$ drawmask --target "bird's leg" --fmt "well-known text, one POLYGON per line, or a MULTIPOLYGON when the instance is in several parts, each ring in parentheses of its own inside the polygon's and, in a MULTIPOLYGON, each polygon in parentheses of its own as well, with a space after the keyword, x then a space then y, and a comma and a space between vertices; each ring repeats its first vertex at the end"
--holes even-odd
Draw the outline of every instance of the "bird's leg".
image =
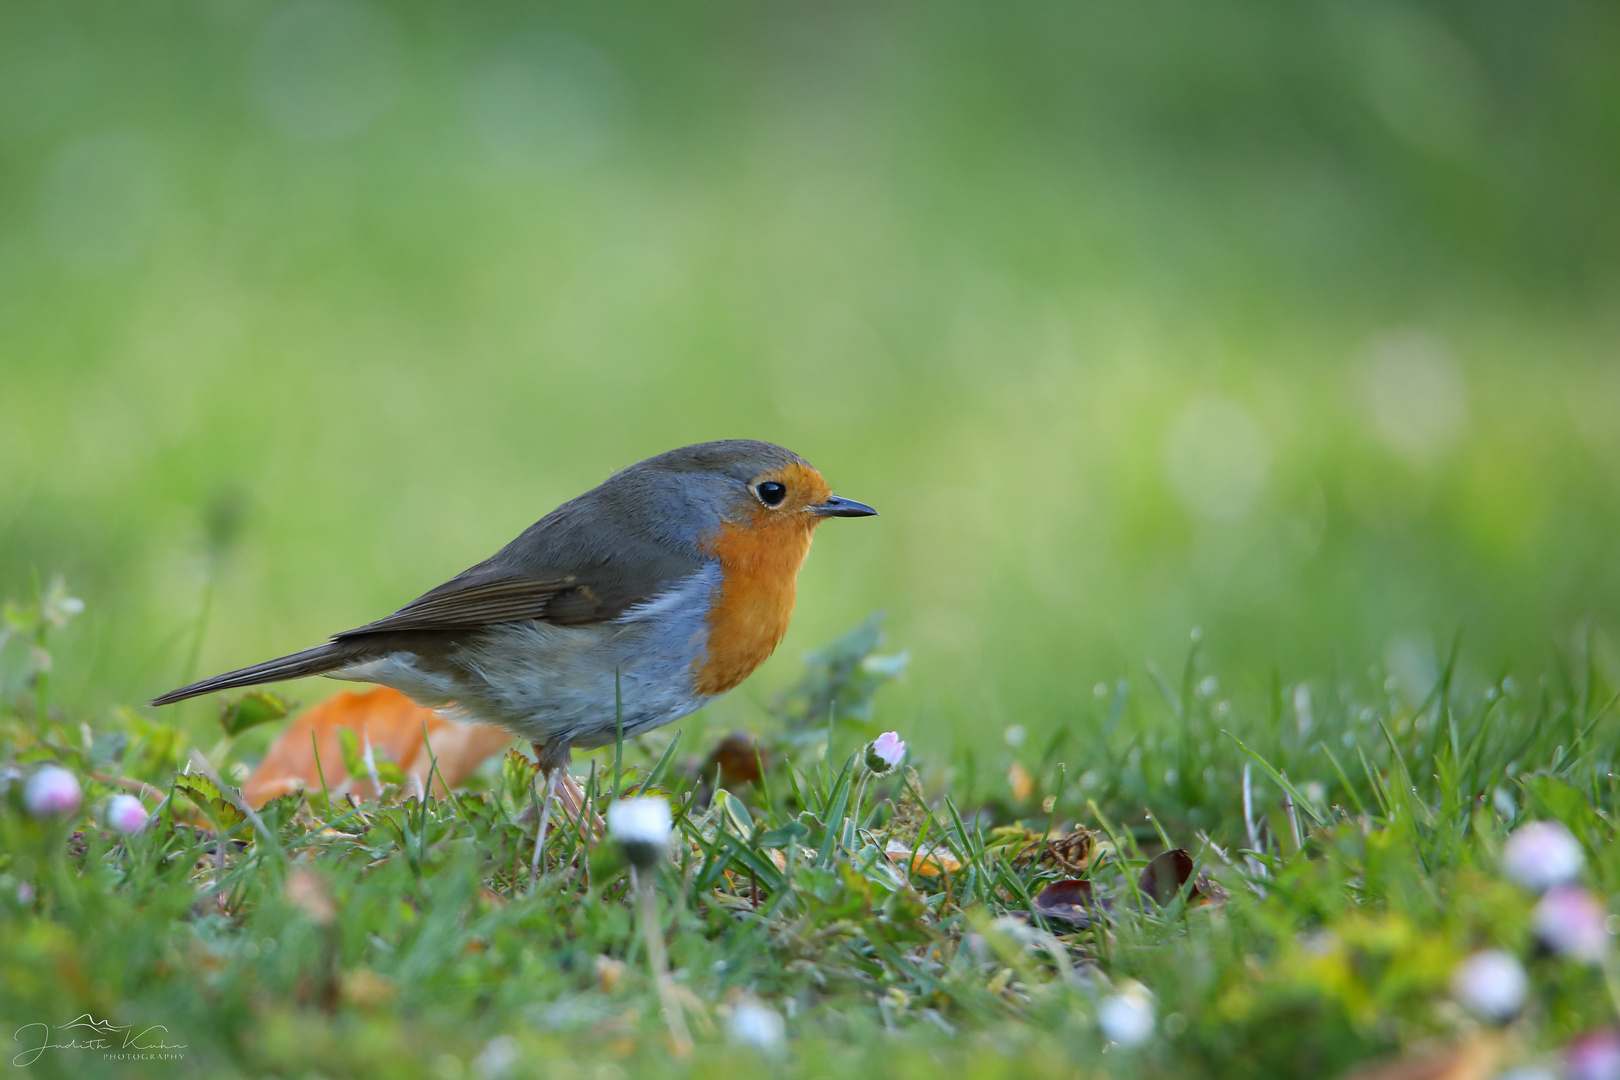
POLYGON ((538 881, 542 857, 549 827, 549 819, 558 784, 567 774, 568 765, 571 759, 571 748, 567 740, 555 740, 548 743, 535 742, 533 745, 545 785, 531 870, 531 885, 538 881))
POLYGON ((531 868, 531 889, 538 880, 544 847, 547 837, 551 808, 558 780, 557 770, 553 770, 545 775, 544 786, 537 834, 531 868))

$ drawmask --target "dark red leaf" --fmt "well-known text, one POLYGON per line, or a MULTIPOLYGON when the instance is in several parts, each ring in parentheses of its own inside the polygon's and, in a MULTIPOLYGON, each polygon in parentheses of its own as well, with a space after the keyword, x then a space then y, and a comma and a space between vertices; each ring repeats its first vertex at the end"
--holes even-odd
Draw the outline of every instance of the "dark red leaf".
POLYGON ((1139 888, 1144 895, 1161 905, 1169 903, 1192 876, 1194 865, 1193 859, 1185 849, 1172 849, 1155 857, 1144 870, 1139 880, 1139 888))
POLYGON ((1100 906, 1095 899, 1090 882, 1077 879, 1063 879, 1047 885, 1033 900, 1033 911, 1046 918, 1080 927, 1089 926, 1099 912, 1100 906))
POLYGON ((749 733, 735 730, 717 745, 705 765, 703 778, 712 781, 718 766, 721 777, 721 786, 728 786, 758 783, 761 779, 761 765, 769 767, 770 759, 768 751, 749 733))
MULTIPOLYGON (((1139 880, 1139 888, 1144 895, 1161 906, 1168 903, 1185 888, 1189 879, 1193 878, 1194 861, 1186 849, 1174 849, 1157 855, 1144 870, 1139 880)), ((1203 904, 1223 904, 1228 897, 1227 890, 1206 876, 1199 873, 1186 895, 1188 907, 1203 904)))

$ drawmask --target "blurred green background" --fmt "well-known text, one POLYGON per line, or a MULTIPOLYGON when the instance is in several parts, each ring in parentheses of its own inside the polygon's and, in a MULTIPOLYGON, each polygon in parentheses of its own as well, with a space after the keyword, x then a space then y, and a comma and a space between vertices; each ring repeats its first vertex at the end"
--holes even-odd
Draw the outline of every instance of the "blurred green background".
POLYGON ((746 435, 785 443, 884 516, 821 530, 787 644, 754 681, 712 710, 711 723, 749 722, 807 651, 881 607, 913 673, 880 703, 880 719, 933 751, 1094 710, 1093 683, 1180 660, 1197 625, 1212 656, 1256 683, 1376 668, 1419 682, 1457 628, 1476 670, 1540 665, 1574 636, 1620 681, 1606 631, 1620 606, 1620 7, 1602 2, 943 4, 709 0, 680 4, 66 2, 0 5, 0 593, 61 571, 89 609, 61 644, 53 693, 84 711, 143 700, 184 680, 206 581, 216 581, 198 675, 261 660, 381 615, 489 553, 551 507, 637 459, 686 442, 746 435))

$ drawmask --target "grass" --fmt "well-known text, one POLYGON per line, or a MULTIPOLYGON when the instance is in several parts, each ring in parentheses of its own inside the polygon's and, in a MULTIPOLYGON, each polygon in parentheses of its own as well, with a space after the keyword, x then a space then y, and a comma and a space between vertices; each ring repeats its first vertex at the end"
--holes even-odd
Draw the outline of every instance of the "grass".
MULTIPOLYGON (((1585 846, 1587 887, 1614 895, 1611 692, 1620 686, 1620 380, 1614 376, 1620 9, 1598 0, 1519 6, 1407 0, 1348 5, 850 4, 515 5, 501 0, 241 0, 147 4, 0 5, 0 596, 37 598, 8 610, 0 659, 0 1022, 95 1015, 172 1026, 189 1056, 146 1075, 404 1075, 685 1073, 1321 1075, 1433 1044, 1531 1062, 1614 1017, 1605 974, 1531 943, 1532 897, 1501 877, 1502 837, 1525 819, 1562 819, 1585 846), (253 825, 195 780, 154 829, 125 843, 97 823, 112 777, 171 793, 195 746, 232 783, 278 729, 223 732, 205 702, 154 715, 131 703, 368 621, 477 560, 612 469, 683 443, 734 435, 783 442, 884 516, 821 530, 784 648, 740 690, 679 726, 581 763, 599 798, 649 780, 684 807, 678 856, 655 882, 668 953, 689 1003, 696 1058, 672 1061, 622 865, 562 828, 531 896, 532 806, 519 762, 493 767, 454 801, 348 806, 313 790, 253 825), (1017 838, 1081 826, 1104 836, 1084 875, 1109 917, 1081 930, 1027 916, 1053 871, 1019 858, 1017 838), (1495 943, 1527 964, 1534 993, 1514 1024, 1480 1028, 1447 995, 1455 960, 1495 943), (19 779, 54 757, 87 782, 85 818, 50 831, 21 811, 19 779), (1141 868, 1181 847, 1228 895, 1222 905, 1141 907, 1141 868), (929 815, 849 760, 882 727, 904 735, 929 815), (1155 994, 1155 1034, 1141 1049, 1106 1048, 1097 1017, 1135 979, 1155 994), (755 729, 772 755, 759 786, 699 771, 722 730, 755 729), (729 1040, 730 1016, 756 998, 785 1019, 793 1050, 777 1063, 729 1040), (915 827, 961 866, 946 879, 871 856, 915 827), (797 659, 877 608, 911 661, 877 660, 874 625, 800 665, 797 659), (48 580, 61 569, 90 602, 82 618, 48 580)), ((75 1076, 120 1065, 48 1055, 29 1069, 75 1076)), ((308 702, 331 690, 315 681, 283 689, 308 702)))
POLYGON ((1453 657, 1428 697, 1408 705, 1375 680, 1319 683, 1313 693, 1227 698, 1193 645, 1179 678, 1122 679, 1042 748, 1026 743, 966 770, 922 757, 888 776, 870 774, 861 747, 897 662, 879 655, 876 623, 865 624, 813 657, 802 681, 763 718, 761 780, 716 787, 714 773, 687 765, 667 732, 637 740, 589 763, 587 791, 603 807, 614 789, 667 793, 675 808, 677 842, 652 884, 679 1000, 697 1045, 687 1059, 672 1055, 621 855, 575 823, 561 822, 531 890, 530 764, 514 752, 451 799, 419 801, 390 786, 378 803, 330 802, 318 791, 274 801, 251 823, 222 802, 176 796, 186 735, 126 709, 120 722, 82 726, 66 712, 41 713, 43 653, 69 614, 13 605, 9 625, 32 634, 30 649, 10 648, 1 749, 8 779, 0 821, 0 1011, 8 1024, 63 1023, 86 1012, 119 1024, 164 1025, 185 1056, 176 1062, 105 1061, 96 1050, 50 1050, 27 1068, 41 1075, 371 1076, 919 1076, 924 1074, 1185 1077, 1331 1076, 1372 1060, 1452 1049, 1491 1069, 1554 1060, 1574 1038, 1615 1022, 1620 968, 1564 958, 1534 943, 1531 895, 1500 872, 1501 847, 1512 828, 1532 818, 1562 821, 1585 851, 1584 882, 1604 898, 1620 890, 1612 762, 1620 726, 1608 688, 1590 665, 1462 685, 1453 657), (1486 1025, 1452 1000, 1447 986, 1459 961, 1484 946, 1512 951, 1530 972, 1529 999, 1510 1024, 1486 1025), (1042 916, 1035 896, 1069 872, 1021 854, 1074 825, 1097 831, 1084 872, 1095 900, 1089 927, 1042 916), (69 820, 36 820, 23 811, 18 776, 57 760, 86 780, 85 812, 69 820), (98 825, 95 811, 117 779, 170 794, 154 823, 126 840, 98 825), (1137 886, 1150 859, 1172 846, 1187 849, 1218 903, 1137 886), (1098 1021, 1110 998, 1150 991, 1156 1023, 1142 1046, 1111 1044, 1098 1021), (766 1050, 730 1037, 734 1015, 761 1003, 786 1021, 787 1045, 766 1050), (927 858, 885 858, 890 839, 924 850, 950 871, 927 875, 927 858), (989 780, 1015 761, 1023 783, 989 780))
POLYGON ((61 649, 55 695, 87 715, 307 644, 390 611, 494 551, 551 508, 635 460, 703 438, 761 436, 795 449, 883 517, 821 529, 782 656, 712 712, 716 726, 740 726, 797 674, 793 659, 879 607, 914 654, 915 678, 889 692, 887 714, 927 756, 990 755, 1013 722, 1043 742, 1084 689, 1153 657, 1173 666, 1196 624, 1227 687, 1280 669, 1290 683, 1467 626, 1470 678, 1550 666, 1546 643, 1595 618, 1595 652, 1618 681, 1620 473, 1612 300, 1620 277, 1620 139, 1613 72, 1620 20, 1606 0, 1559 0, 1530 21, 1517 8, 1438 0, 1318 6, 1263 0, 1240 11, 1180 0, 1148 7, 1042 0, 1009 13, 981 4, 795 7, 720 0, 620 15, 585 3, 176 1, 139 16, 118 0, 0 7, 0 596, 59 569, 97 602, 61 649), (321 104, 376 101, 325 139, 321 104), (381 73, 337 61, 357 34, 381 73), (489 111, 491 78, 513 107, 489 111))

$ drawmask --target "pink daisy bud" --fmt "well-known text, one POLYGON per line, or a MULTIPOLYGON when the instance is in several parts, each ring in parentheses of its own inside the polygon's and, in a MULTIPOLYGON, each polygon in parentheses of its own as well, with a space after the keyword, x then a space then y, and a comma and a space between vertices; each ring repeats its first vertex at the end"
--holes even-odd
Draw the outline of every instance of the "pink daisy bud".
POLYGON ((148 813, 142 802, 136 797, 126 794, 116 794, 108 802, 105 813, 105 820, 108 827, 121 834, 128 836, 140 830, 147 823, 148 813))
POLYGON ((24 802, 30 814, 36 818, 64 817, 78 810, 82 800, 82 791, 78 780, 71 771, 55 765, 46 765, 37 770, 28 780, 24 790, 24 802))
POLYGON ((866 747, 865 764, 875 774, 882 775, 892 770, 903 759, 906 749, 906 743, 898 737, 898 733, 890 731, 882 734, 866 747))
POLYGON ((1504 872, 1519 884, 1538 892, 1573 880, 1582 866, 1584 854, 1579 843, 1565 826, 1557 822, 1536 821, 1528 823, 1515 830, 1504 845, 1502 863, 1504 872))
POLYGON ((1570 1080, 1620 1080, 1620 1034, 1613 1029, 1602 1029, 1577 1038, 1567 1049, 1565 1056, 1566 1074, 1570 1080))
POLYGON ((1533 911, 1533 927, 1538 937, 1552 950, 1566 957, 1592 963, 1600 962, 1608 949, 1610 935, 1605 924, 1608 914, 1604 906, 1591 894, 1578 886, 1562 885, 1548 890, 1533 911))

